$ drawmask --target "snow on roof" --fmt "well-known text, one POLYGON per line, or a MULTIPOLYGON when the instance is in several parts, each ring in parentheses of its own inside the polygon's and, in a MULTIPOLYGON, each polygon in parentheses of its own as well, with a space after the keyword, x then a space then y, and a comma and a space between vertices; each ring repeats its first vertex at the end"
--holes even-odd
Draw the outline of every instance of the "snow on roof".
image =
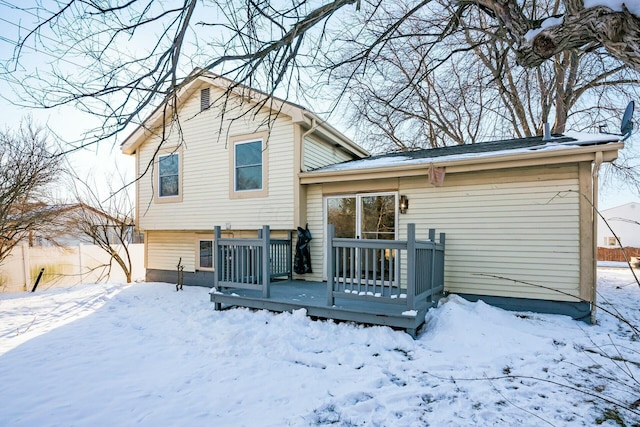
POLYGON ((536 137, 484 142, 405 152, 395 152, 341 163, 324 167, 311 171, 311 173, 317 172, 340 171, 360 169, 369 169, 387 167, 436 163, 446 163, 474 158, 486 158, 525 153, 545 151, 565 150, 572 146, 576 147, 614 142, 618 142, 620 137, 616 135, 606 134, 594 134, 569 132, 564 135, 554 135, 551 140, 543 141, 541 136, 536 137))

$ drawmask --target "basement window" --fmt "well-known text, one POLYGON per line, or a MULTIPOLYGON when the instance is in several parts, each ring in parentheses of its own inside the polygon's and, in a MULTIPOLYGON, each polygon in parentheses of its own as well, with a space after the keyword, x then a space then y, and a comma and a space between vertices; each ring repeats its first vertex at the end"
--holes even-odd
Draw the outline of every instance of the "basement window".
POLYGON ((202 238, 198 240, 198 245, 197 268, 200 270, 213 270, 213 240, 211 239, 202 238))

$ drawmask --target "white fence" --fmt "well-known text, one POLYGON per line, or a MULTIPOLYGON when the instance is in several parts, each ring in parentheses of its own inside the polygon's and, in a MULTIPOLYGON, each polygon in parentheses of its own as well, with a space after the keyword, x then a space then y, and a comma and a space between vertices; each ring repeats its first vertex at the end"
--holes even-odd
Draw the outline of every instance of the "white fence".
MULTIPOLYGON (((38 285, 37 290, 55 287, 66 287, 88 283, 93 283, 103 281, 126 282, 126 277, 119 265, 114 261, 109 269, 109 255, 102 249, 95 245, 82 245, 71 247, 32 247, 24 244, 15 248, 0 266, 0 292, 12 292, 31 291, 41 269, 44 268, 44 273, 38 285)), ((133 266, 132 280, 143 279, 145 275, 144 262, 144 244, 129 244, 129 249, 133 266)))

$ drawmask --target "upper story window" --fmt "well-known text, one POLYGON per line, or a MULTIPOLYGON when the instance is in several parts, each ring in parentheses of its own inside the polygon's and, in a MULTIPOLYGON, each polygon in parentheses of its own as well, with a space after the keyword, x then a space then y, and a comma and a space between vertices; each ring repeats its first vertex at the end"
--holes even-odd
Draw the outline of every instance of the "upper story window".
POLYGON ((230 155, 229 160, 229 197, 233 199, 268 197, 268 148, 267 143, 269 136, 267 131, 249 134, 235 135, 229 138, 230 155))
POLYGON ((172 153, 170 154, 160 156, 158 162, 158 176, 159 180, 158 193, 158 197, 174 197, 179 195, 179 153, 172 153))
POLYGON ((262 169, 263 165, 262 154, 262 140, 241 142, 235 144, 235 191, 239 191, 262 190, 263 186, 262 177, 262 169))

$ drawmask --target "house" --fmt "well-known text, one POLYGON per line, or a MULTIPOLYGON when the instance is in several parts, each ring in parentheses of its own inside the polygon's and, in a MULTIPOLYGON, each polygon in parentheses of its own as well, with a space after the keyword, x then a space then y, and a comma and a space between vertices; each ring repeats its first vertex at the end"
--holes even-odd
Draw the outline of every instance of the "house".
POLYGON ((603 210, 599 213, 603 216, 598 218, 598 236, 597 241, 598 247, 609 248, 617 248, 621 245, 627 247, 640 248, 640 203, 632 202, 603 210), (620 240, 620 245, 616 240, 616 235, 620 240))
POLYGON ((27 240, 30 246, 50 247, 55 246, 76 246, 80 244, 90 245, 95 243, 95 237, 99 236, 106 242, 113 244, 122 244, 121 234, 127 243, 141 243, 140 233, 135 232, 132 219, 122 221, 100 210, 82 203, 43 206, 39 208, 46 213, 46 220, 36 228, 29 231, 27 240))
POLYGON ((314 114, 297 105, 268 97, 261 93, 209 73, 202 73, 182 87, 177 94, 175 110, 181 120, 164 126, 165 118, 173 114, 162 105, 120 145, 123 153, 136 156, 136 176, 143 176, 136 183, 136 226, 145 233, 147 280, 175 282, 178 262, 184 267, 184 283, 213 286, 213 226, 222 225, 224 237, 251 237, 263 224, 268 224, 275 237, 286 237, 288 232, 307 221, 305 188, 300 184, 299 172, 368 156, 368 152, 354 143, 314 114))
POLYGON ((603 261, 631 262, 634 266, 638 267, 640 256, 640 203, 631 202, 625 204, 600 211, 598 218, 598 232, 597 236, 598 254, 598 260, 603 261))
MULTIPOLYGON (((614 160, 621 146, 617 136, 575 134, 571 136, 555 136, 546 141, 541 137, 507 140, 383 155, 331 166, 301 174, 301 183, 306 186, 308 208, 307 219, 310 224, 324 224, 334 215, 335 207, 350 199, 355 200, 357 218, 367 218, 367 205, 372 197, 391 197, 399 206, 401 199, 406 206, 405 213, 395 210, 395 232, 402 239, 410 222, 424 229, 433 227, 446 234, 445 290, 473 300, 480 299, 503 308, 567 314, 577 318, 588 318, 595 295, 595 223, 591 204, 596 196, 598 168, 602 162, 614 160)), ((366 236, 365 219, 355 223, 355 236, 366 236)), ((317 265, 323 262, 323 249, 315 245, 312 258, 317 265)), ((324 227, 320 227, 315 237, 321 240, 324 227)))
POLYGON ((595 296, 596 225, 591 204, 597 202, 597 182, 600 163, 614 160, 623 145, 615 135, 555 135, 372 156, 315 115, 297 105, 274 98, 208 73, 199 73, 181 88, 174 99, 160 108, 121 145, 123 153, 137 156, 137 226, 145 232, 147 280, 176 282, 178 262, 184 266, 184 284, 218 286, 212 297, 217 309, 226 304, 280 310, 296 308, 275 297, 276 287, 269 288, 270 279, 281 274, 298 281, 284 292, 309 297, 310 292, 297 291, 304 284, 323 283, 322 305, 304 305, 310 315, 401 326, 385 319, 411 317, 417 319, 406 328, 413 332, 442 289, 507 308, 566 314, 588 320, 595 296), (314 238, 309 244, 312 272, 297 276, 288 267, 275 267, 274 243, 285 248, 289 232, 307 224, 314 238), (369 309, 382 301, 400 306, 399 313, 369 309), (178 115, 179 127, 162 119, 178 115), (438 240, 432 228, 443 234, 438 240), (368 306, 349 306, 364 301, 368 306))

